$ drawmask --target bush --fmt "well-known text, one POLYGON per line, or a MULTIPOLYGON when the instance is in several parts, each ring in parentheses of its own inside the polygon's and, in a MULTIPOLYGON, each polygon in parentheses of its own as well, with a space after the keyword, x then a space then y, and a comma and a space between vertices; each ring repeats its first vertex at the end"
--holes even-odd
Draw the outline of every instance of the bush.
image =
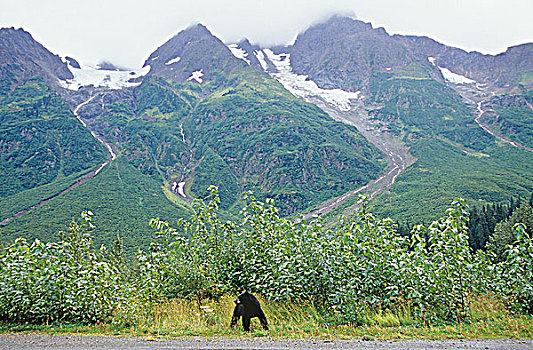
POLYGON ((259 201, 250 193, 244 193, 244 207, 239 221, 222 222, 218 216, 219 198, 215 187, 211 187, 206 199, 194 201, 194 213, 189 220, 179 219, 177 229, 158 219, 151 220, 150 225, 157 230, 158 240, 152 243, 148 252, 138 252, 133 269, 125 272, 119 237, 109 254, 104 247, 97 252, 92 245, 90 213, 83 213, 80 222, 73 222, 59 242, 44 244, 37 240, 31 245, 21 238, 0 253, 0 319, 11 322, 37 322, 78 321, 86 323, 105 322, 124 325, 153 321, 157 316, 157 305, 175 298, 193 300, 200 306, 205 299, 218 300, 223 296, 245 290, 260 294, 268 300, 293 303, 308 302, 322 312, 321 319, 328 323, 359 324, 368 322, 368 314, 388 315, 395 310, 406 310, 419 322, 426 324, 460 322, 470 315, 470 302, 480 295, 492 292, 513 309, 525 313, 533 313, 533 242, 522 224, 516 226, 516 241, 506 249, 506 261, 497 263, 480 250, 474 255, 468 244, 466 203, 458 198, 444 216, 427 227, 418 225, 407 238, 396 232, 390 220, 376 219, 367 209, 367 201, 364 197, 359 201, 360 210, 357 217, 342 219, 334 225, 325 225, 319 217, 309 221, 281 218, 272 200, 259 201))
POLYGON ((311 300, 316 305, 339 322, 362 323, 365 311, 387 310, 409 306, 421 321, 462 320, 467 316, 470 296, 484 290, 487 262, 481 255, 473 255, 468 245, 466 204, 461 200, 455 201, 445 217, 427 227, 419 226, 414 229, 410 238, 403 237, 395 231, 390 220, 379 220, 367 211, 365 198, 360 201, 361 208, 358 217, 341 220, 335 227, 327 226, 318 218, 308 222, 281 218, 272 201, 259 202, 249 192, 244 195, 245 205, 239 222, 221 222, 217 215, 218 199, 215 188, 211 188, 210 196, 195 203, 195 213, 189 221, 181 220, 179 229, 172 229, 166 222, 152 220, 151 225, 158 230, 161 242, 152 246, 152 251, 141 259, 146 264, 142 280, 152 281, 151 290, 156 291, 159 297, 216 298, 228 291, 248 290, 260 293, 270 300, 287 301, 311 300))
POLYGON ((93 247, 91 233, 92 226, 90 212, 83 212, 79 222, 72 222, 67 232, 62 234, 62 241, 45 244, 38 240, 30 244, 25 239, 17 239, 14 244, 4 250, 0 256, 0 319, 11 322, 46 322, 69 321, 88 323, 105 322, 110 320, 114 309, 124 298, 124 288, 116 268, 105 261, 105 250, 97 251, 93 247))

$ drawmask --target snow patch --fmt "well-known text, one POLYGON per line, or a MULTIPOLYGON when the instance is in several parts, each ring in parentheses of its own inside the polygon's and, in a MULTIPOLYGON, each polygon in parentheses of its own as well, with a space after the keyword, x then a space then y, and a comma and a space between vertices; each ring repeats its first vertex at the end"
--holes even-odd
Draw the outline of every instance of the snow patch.
POLYGON ((191 76, 186 80, 188 81, 195 80, 199 83, 202 83, 203 81, 203 79, 201 78, 204 74, 203 73, 203 69, 200 69, 202 70, 192 72, 191 76))
POLYGON ((290 54, 284 53, 277 55, 269 49, 265 49, 264 52, 277 69, 278 73, 272 74, 277 80, 281 82, 284 87, 296 96, 303 98, 319 96, 328 103, 333 105, 341 111, 347 111, 351 109, 351 101, 361 98, 360 91, 351 92, 340 89, 322 89, 313 81, 308 79, 308 76, 293 73, 290 64, 290 54))
POLYGON ((232 45, 228 45, 228 47, 233 55, 237 58, 241 59, 248 63, 250 66, 250 61, 246 58, 248 55, 248 53, 243 49, 237 46, 239 45, 236 44, 230 44, 232 45))
POLYGON ((181 59, 181 57, 177 57, 175 58, 170 60, 165 63, 165 65, 169 65, 179 62, 181 59))
POLYGON ((473 80, 461 75, 454 73, 447 69, 446 68, 438 67, 440 70, 444 78, 448 81, 455 84, 474 84, 477 82, 473 80))
POLYGON ((176 192, 181 196, 185 198, 186 198, 186 195, 184 191, 185 182, 183 181, 178 183, 177 182, 173 182, 172 185, 171 190, 176 193, 176 192))
POLYGON ((449 69, 440 67, 436 63, 435 64, 436 60, 434 57, 428 57, 428 61, 435 66, 440 70, 445 80, 446 80, 454 84, 476 84, 477 82, 464 76, 455 73, 450 71, 449 69))
POLYGON ((72 72, 74 78, 65 80, 58 79, 58 83, 63 88, 76 91, 80 88, 84 86, 104 87, 115 90, 121 89, 125 87, 134 87, 140 85, 141 82, 133 82, 132 80, 146 75, 151 70, 149 65, 139 70, 131 71, 116 71, 98 70, 91 67, 83 67, 78 69, 68 65, 68 69, 72 72))
POLYGON ((158 56, 155 57, 150 60, 153 61, 154 61, 158 59, 160 57, 158 56))
POLYGON ((177 190, 179 195, 183 196, 181 197, 186 197, 184 190, 185 182, 182 182, 178 183, 178 188, 177 190))
POLYGON ((259 51, 255 51, 254 54, 258 60, 261 66, 266 73, 266 70, 267 72, 268 66, 265 59, 264 54, 262 51, 258 50, 259 51))

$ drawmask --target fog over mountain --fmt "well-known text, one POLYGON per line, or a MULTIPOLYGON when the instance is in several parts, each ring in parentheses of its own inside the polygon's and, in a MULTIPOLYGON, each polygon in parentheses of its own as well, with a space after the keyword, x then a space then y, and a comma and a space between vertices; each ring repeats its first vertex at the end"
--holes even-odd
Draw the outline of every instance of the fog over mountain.
POLYGON ((227 42, 236 42, 245 37, 255 44, 268 46, 291 43, 297 35, 314 23, 322 21, 336 13, 351 16, 371 23, 376 27, 384 26, 389 33, 425 35, 452 46, 493 54, 503 52, 509 46, 533 41, 533 23, 529 17, 533 10, 533 2, 526 0, 501 1, 496 0, 448 1, 406 0, 380 0, 371 2, 362 0, 306 1, 299 0, 288 2, 280 0, 249 2, 237 0, 219 2, 211 0, 181 1, 159 0, 150 2, 118 0, 114 1, 66 1, 62 0, 42 1, 23 0, 17 1, 1 0, 0 27, 22 27, 28 31, 40 42, 55 53, 75 57, 82 62, 94 65, 102 61, 108 61, 120 66, 139 68, 146 59, 146 55, 178 32, 195 23, 204 23, 218 37, 227 42))

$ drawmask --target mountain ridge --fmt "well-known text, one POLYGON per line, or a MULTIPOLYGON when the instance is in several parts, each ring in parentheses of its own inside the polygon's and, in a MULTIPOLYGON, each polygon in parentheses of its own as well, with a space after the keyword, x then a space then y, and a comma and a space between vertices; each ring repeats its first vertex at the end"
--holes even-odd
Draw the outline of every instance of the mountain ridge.
MULTIPOLYGON (((23 80, 29 75, 40 76, 74 107, 92 97, 79 113, 88 127, 116 150, 122 171, 131 179, 150 179, 150 191, 139 192, 141 204, 157 182, 167 198, 178 205, 181 216, 191 208, 186 202, 205 195, 207 185, 218 184, 222 200, 221 208, 230 216, 237 214, 240 192, 253 188, 258 198, 275 197, 283 215, 312 211, 332 197, 344 198, 331 208, 335 214, 351 203, 346 193, 356 194, 372 180, 379 183, 387 173, 387 184, 372 192, 385 215, 408 213, 429 217, 449 202, 454 191, 472 200, 501 201, 507 194, 532 190, 531 165, 523 151, 510 151, 507 160, 496 138, 487 133, 475 122, 485 122, 524 142, 528 142, 526 119, 531 98, 527 95, 530 61, 522 62, 530 53, 530 44, 514 46, 501 55, 485 56, 446 46, 426 37, 392 36, 383 28, 349 18, 334 17, 301 33, 293 45, 262 48, 244 39, 235 44, 225 44, 204 25, 197 24, 179 32, 152 52, 145 61, 143 73, 117 72, 129 78, 114 85, 92 84, 90 79, 70 90, 59 87, 56 80, 70 80, 64 70, 74 68, 72 57, 69 65, 37 43, 24 45, 27 54, 12 55, 19 65, 27 59, 30 70, 16 79, 23 80), (420 208, 412 202, 419 196, 434 198, 434 183, 441 184, 434 208, 420 208), (513 174, 503 166, 497 171, 516 183, 511 185, 490 172, 498 162, 522 166, 513 174), (31 50, 43 53, 45 59, 31 64, 31 50), (454 188, 452 180, 444 178, 446 173, 461 178, 462 183, 454 188), (476 119, 475 103, 480 103, 485 113, 476 119), (437 157, 445 157, 457 166, 444 165, 437 157), (484 72, 495 64, 495 73, 484 72), (475 169, 483 169, 484 175, 476 174, 475 169), (477 187, 473 179, 481 179, 477 187)), ((96 177, 75 191, 81 193, 98 184, 96 177)), ((99 78, 112 78, 113 71, 97 71, 99 78)), ((9 55, 9 48, 0 42, 0 54, 9 55)), ((10 81, 3 91, 9 93, 17 82, 10 81)), ((170 203, 162 210, 168 214, 175 208, 170 203)), ((5 76, 16 75, 4 67, 5 76)), ((23 98, 30 102, 32 97, 26 93, 23 98)), ((34 215, 43 218, 40 208, 34 215)), ((109 190, 120 192, 108 183, 109 190)), ((90 74, 81 69, 77 73, 90 74)))

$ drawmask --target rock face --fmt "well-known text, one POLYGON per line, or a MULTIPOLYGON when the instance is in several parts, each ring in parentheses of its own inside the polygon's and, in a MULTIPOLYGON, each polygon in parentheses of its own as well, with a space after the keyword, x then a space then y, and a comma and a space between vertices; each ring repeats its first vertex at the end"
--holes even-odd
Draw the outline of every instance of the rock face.
POLYGON ((395 40, 382 28, 374 29, 371 24, 345 17, 332 17, 329 21, 313 26, 298 36, 291 50, 291 64, 294 72, 307 76, 323 88, 340 88, 350 91, 364 90, 370 78, 374 72, 387 71, 399 71, 413 63, 431 70, 428 60, 420 57, 407 45, 401 41, 395 40))
POLYGON ((98 64, 98 70, 118 71, 124 71, 127 70, 119 67, 118 67, 112 63, 107 61, 104 61, 98 64))
POLYGON ((506 52, 496 55, 485 55, 478 52, 470 52, 447 46, 427 37, 390 35, 382 28, 373 28, 371 24, 345 17, 333 17, 327 22, 313 26, 299 35, 291 49, 291 65, 294 72, 307 76, 323 88, 340 88, 351 91, 365 90, 372 75, 377 72, 386 72, 432 78, 443 82, 443 76, 437 67, 446 68, 452 72, 486 85, 491 88, 509 91, 516 87, 525 72, 533 70, 533 43, 510 47, 506 52), (434 61, 432 65, 428 60, 429 56, 434 61))
POLYGON ((71 67, 79 69, 81 69, 80 65, 74 58, 67 56, 66 55, 65 59, 71 67))
POLYGON ((405 36, 395 36, 395 38, 404 42, 415 50, 422 56, 434 58, 437 65, 474 80, 479 83, 486 84, 489 88, 493 88, 509 90, 515 87, 521 79, 522 73, 533 70, 533 44, 529 43, 508 48, 506 52, 496 55, 485 55, 478 52, 467 52, 461 49, 447 46, 427 37, 405 36))
POLYGON ((145 62, 144 66, 150 65, 151 69, 149 75, 153 75, 180 82, 191 80, 201 83, 208 80, 217 82, 216 72, 223 71, 227 74, 229 74, 236 69, 244 67, 246 62, 235 57, 224 43, 210 33, 206 27, 200 24, 197 24, 186 29, 176 35, 153 52, 145 62))
POLYGON ((15 81, 22 81, 34 77, 41 77, 48 83, 53 86, 57 85, 57 79, 63 80, 73 78, 72 74, 67 67, 67 64, 61 60, 59 56, 53 54, 38 42, 34 40, 30 34, 22 29, 6 28, 0 28, 0 77, 9 79, 15 81))

